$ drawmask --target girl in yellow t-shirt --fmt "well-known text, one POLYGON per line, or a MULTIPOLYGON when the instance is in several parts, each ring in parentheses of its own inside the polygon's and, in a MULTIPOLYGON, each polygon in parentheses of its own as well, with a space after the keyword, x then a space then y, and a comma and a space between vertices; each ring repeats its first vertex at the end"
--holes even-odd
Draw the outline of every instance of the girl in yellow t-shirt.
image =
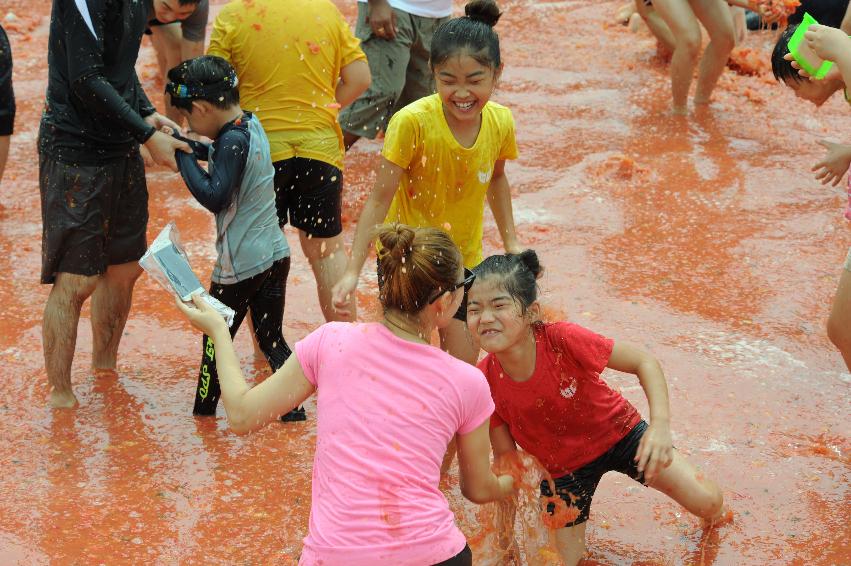
MULTIPOLYGON (((502 70, 498 37, 493 28, 501 14, 493 0, 474 0, 465 6, 466 16, 450 20, 439 27, 432 38, 430 58, 438 93, 418 100, 398 111, 389 122, 376 181, 359 220, 349 262, 345 274, 332 291, 335 308, 350 309, 360 273, 378 224, 398 222, 417 227, 436 227, 445 229, 462 251, 465 267, 472 268, 482 260, 482 230, 485 199, 489 203, 507 253, 520 253, 523 249, 516 238, 508 181, 504 171, 505 160, 517 158, 514 124, 510 110, 489 100, 502 70)), ((466 327, 466 300, 450 325, 440 331, 441 347, 459 359, 475 364, 478 354, 466 327)), ((415 321, 409 321, 410 328, 416 328, 415 321)))

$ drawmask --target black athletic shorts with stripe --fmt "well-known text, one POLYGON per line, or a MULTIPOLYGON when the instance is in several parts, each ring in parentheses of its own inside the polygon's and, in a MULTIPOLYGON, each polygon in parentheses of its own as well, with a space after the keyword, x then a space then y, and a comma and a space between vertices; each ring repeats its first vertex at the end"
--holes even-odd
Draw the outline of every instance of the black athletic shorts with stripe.
MULTIPOLYGON (((641 440, 648 426, 647 422, 642 420, 623 438, 604 454, 592 462, 573 472, 554 479, 556 494, 567 503, 568 507, 573 507, 579 510, 579 517, 563 526, 568 527, 583 523, 588 520, 593 496, 602 477, 606 472, 617 471, 643 484, 644 480, 643 473, 638 471, 635 457, 641 440)), ((553 495, 548 482, 543 480, 540 487, 541 494, 547 498, 553 495)), ((555 507, 551 502, 546 510, 552 514, 555 507)))

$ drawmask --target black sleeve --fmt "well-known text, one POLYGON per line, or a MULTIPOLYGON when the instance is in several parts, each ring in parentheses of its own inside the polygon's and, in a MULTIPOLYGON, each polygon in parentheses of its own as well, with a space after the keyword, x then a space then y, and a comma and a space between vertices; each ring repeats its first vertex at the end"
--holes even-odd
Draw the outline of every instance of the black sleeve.
POLYGON ((143 143, 155 132, 155 128, 146 123, 140 114, 131 108, 104 76, 103 49, 104 21, 107 8, 105 0, 82 0, 82 7, 66 0, 65 20, 62 26, 65 36, 68 71, 72 91, 92 112, 96 112, 104 119, 116 122, 130 132, 137 141, 143 143), (86 12, 86 17, 80 12, 81 8, 86 12))
POLYGON ((213 213, 219 213, 229 205, 241 182, 249 151, 249 135, 245 130, 238 128, 227 130, 215 143, 215 163, 209 174, 201 168, 195 155, 177 151, 176 158, 179 170, 189 190, 199 203, 213 213))
MULTIPOLYGON (((188 144, 193 151, 195 158, 200 161, 208 161, 209 155, 210 144, 206 144, 199 141, 190 139, 182 136, 178 132, 173 132, 172 135, 175 138, 188 144)), ((186 152, 183 152, 178 150, 175 155, 186 152)))
POLYGON ((10 45, 5 32, 0 25, 0 136, 10 136, 13 132, 16 107, 12 82, 12 55, 10 45))

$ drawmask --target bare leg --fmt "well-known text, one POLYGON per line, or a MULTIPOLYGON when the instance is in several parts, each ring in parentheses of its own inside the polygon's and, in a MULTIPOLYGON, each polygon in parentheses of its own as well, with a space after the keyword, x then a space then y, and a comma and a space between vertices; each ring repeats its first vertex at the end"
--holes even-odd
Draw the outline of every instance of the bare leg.
POLYGON ((669 496, 693 514, 708 521, 718 520, 723 515, 723 496, 720 488, 715 482, 707 478, 681 455, 674 449, 673 461, 670 466, 664 469, 650 486, 659 491, 669 496))
POLYGON ((677 114, 686 114, 688 107, 688 95, 701 45, 701 33, 699 24, 689 3, 683 0, 654 0, 654 5, 658 13, 666 23, 674 37, 674 48, 671 63, 671 73, 673 104, 673 111, 677 114))
POLYGON ((709 104, 711 95, 728 61, 730 53, 735 45, 735 35, 733 17, 727 4, 722 0, 691 0, 691 4, 696 16, 706 29, 710 38, 710 42, 707 47, 701 60, 696 90, 694 100, 695 104, 709 104))
POLYGON ((637 12, 645 22, 650 30, 657 39, 665 48, 669 53, 673 53, 675 48, 675 39, 670 29, 664 19, 650 6, 645 5, 644 0, 635 0, 635 5, 637 12))
POLYGON ((340 279, 345 271, 348 259, 344 249, 342 234, 328 239, 311 237, 300 229, 299 234, 302 249, 310 264, 316 280, 320 306, 326 321, 355 321, 357 315, 355 305, 347 315, 339 312, 334 308, 331 293, 332 288, 340 279))
POLYGON ((11 136, 0 136, 0 181, 2 181, 4 171, 8 156, 9 149, 11 136))
POLYGON ((831 341, 839 350, 849 371, 851 371, 851 272, 843 268, 827 325, 827 333, 831 341))
MULTIPOLYGON (((181 49, 182 31, 179 24, 169 24, 151 27, 151 41, 156 53, 161 78, 167 81, 167 75, 168 71, 182 62, 181 49)), ((164 102, 166 110, 166 116, 180 125, 182 122, 182 117, 179 111, 171 105, 169 96, 164 96, 164 102)))
POLYGON ((585 536, 587 521, 574 526, 561 528, 556 531, 556 544, 562 559, 565 566, 575 566, 582 558, 586 551, 585 536))
POLYGON ((71 408, 78 402, 71 389, 71 369, 76 345, 77 329, 81 308, 86 299, 93 293, 100 277, 96 276, 83 276, 65 273, 59 273, 49 295, 44 313, 43 324, 43 347, 46 372, 51 389, 49 403, 54 408, 71 408))
POLYGON ((96 369, 115 369, 119 345, 131 306, 133 287, 142 270, 136 261, 123 264, 109 266, 106 273, 98 282, 92 295, 91 307, 91 320, 93 336, 93 345, 92 366, 96 369))
POLYGON ((442 477, 446 475, 454 459, 457 452, 457 441, 455 436, 453 436, 449 443, 441 465, 440 473, 442 477))

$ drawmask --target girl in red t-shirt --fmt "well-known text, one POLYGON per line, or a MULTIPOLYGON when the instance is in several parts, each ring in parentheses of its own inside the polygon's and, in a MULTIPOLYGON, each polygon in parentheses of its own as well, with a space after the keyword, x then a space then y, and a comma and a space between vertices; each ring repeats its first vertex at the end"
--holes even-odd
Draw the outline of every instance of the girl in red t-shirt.
MULTIPOLYGON (((669 406, 666 382, 658 361, 651 355, 626 344, 617 343, 569 322, 540 323, 536 280, 542 271, 534 250, 515 255, 490 256, 474 269, 477 278, 469 293, 467 317, 469 329, 488 354, 478 365, 487 378, 496 409, 491 419, 491 439, 496 458, 509 456, 518 445, 537 458, 554 478, 556 494, 570 507, 564 517, 574 517, 557 531, 557 543, 563 560, 569 565, 576 564, 585 552, 585 527, 594 493, 604 472, 619 471, 672 497, 689 511, 711 522, 723 517, 723 497, 718 485, 704 477, 673 448, 669 424, 669 406), (646 423, 632 405, 599 377, 606 367, 636 374, 649 402, 650 418, 646 423)), ((543 496, 553 496, 546 481, 540 485, 543 496)), ((556 506, 549 504, 547 509, 552 513, 556 506)))

